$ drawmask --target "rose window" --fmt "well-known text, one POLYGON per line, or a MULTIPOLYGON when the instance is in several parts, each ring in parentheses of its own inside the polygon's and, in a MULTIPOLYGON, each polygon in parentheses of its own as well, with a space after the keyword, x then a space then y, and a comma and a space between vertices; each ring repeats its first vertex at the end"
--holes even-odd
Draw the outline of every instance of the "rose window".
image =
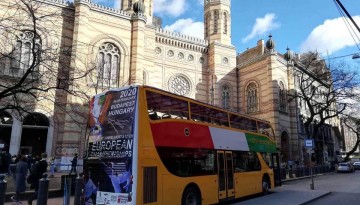
POLYGON ((179 95, 187 96, 190 92, 190 84, 188 80, 183 76, 176 76, 172 78, 169 83, 169 91, 179 95))

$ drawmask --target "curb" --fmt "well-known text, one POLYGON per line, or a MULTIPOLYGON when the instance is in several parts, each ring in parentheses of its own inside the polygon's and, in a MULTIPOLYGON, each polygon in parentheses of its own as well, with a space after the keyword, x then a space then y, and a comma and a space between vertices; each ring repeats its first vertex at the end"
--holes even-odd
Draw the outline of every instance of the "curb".
MULTIPOLYGON (((298 180, 311 178, 311 174, 310 176, 299 177, 286 179, 282 180, 280 181, 282 182, 286 182, 284 183, 294 181, 298 180)), ((314 177, 319 176, 331 174, 333 174, 336 172, 327 172, 329 173, 325 173, 317 174, 313 175, 314 177)))
POLYGON ((324 194, 314 198, 306 202, 299 204, 300 205, 305 205, 316 200, 326 196, 332 193, 329 191, 326 193, 324 193, 324 194))
MULTIPOLYGON (((52 189, 54 190, 49 190, 48 194, 48 198, 52 198, 63 197, 64 191, 62 190, 57 190, 52 189)), ((36 192, 32 191, 27 191, 21 194, 20 194, 19 198, 22 202, 23 199, 25 201, 36 192)), ((5 198, 4 202, 12 202, 11 197, 12 195, 13 197, 14 192, 8 192, 5 194, 5 198)))

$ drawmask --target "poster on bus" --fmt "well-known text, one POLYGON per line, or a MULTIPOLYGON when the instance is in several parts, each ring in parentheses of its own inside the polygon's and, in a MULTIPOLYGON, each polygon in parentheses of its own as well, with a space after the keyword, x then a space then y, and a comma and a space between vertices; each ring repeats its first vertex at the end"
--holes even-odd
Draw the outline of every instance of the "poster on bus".
POLYGON ((89 140, 87 154, 89 158, 97 159, 96 163, 89 160, 90 165, 86 165, 86 173, 84 173, 85 185, 84 189, 85 195, 85 203, 87 200, 89 205, 95 202, 97 204, 132 204, 133 165, 133 155, 135 119, 138 89, 137 87, 131 87, 121 90, 112 90, 105 93, 94 96, 91 101, 90 105, 88 125, 89 129, 89 140))

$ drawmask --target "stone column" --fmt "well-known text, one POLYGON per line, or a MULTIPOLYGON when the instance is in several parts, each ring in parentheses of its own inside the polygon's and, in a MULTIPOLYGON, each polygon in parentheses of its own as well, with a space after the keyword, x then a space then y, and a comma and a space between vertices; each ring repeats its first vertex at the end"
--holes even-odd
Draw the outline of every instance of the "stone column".
MULTIPOLYGON (((144 12, 144 8, 143 10, 140 9, 135 11, 132 16, 132 28, 131 47, 131 51, 130 78, 130 84, 136 84, 141 85, 143 82, 143 69, 144 53, 145 27, 146 21, 146 17, 143 12, 144 12)), ((141 4, 141 1, 136 3, 141 4)))
POLYGON ((11 155, 16 155, 19 153, 21 140, 22 130, 22 121, 16 117, 14 117, 13 120, 11 135, 10 146, 9 151, 11 155))
POLYGON ((53 137, 54 127, 53 122, 51 122, 48 128, 47 138, 46 145, 46 152, 48 155, 48 157, 52 157, 52 151, 53 137))

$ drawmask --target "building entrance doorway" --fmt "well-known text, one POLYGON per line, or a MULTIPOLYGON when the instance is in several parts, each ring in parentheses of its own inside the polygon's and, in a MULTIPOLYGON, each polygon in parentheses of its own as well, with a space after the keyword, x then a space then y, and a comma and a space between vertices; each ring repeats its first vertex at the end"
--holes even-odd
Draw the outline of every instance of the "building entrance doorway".
POLYGON ((31 113, 25 117, 23 123, 21 141, 20 146, 20 150, 19 148, 20 153, 24 155, 31 154, 34 156, 41 156, 41 152, 42 153, 46 151, 47 136, 48 132, 49 122, 48 118, 44 115, 40 113, 31 113))

